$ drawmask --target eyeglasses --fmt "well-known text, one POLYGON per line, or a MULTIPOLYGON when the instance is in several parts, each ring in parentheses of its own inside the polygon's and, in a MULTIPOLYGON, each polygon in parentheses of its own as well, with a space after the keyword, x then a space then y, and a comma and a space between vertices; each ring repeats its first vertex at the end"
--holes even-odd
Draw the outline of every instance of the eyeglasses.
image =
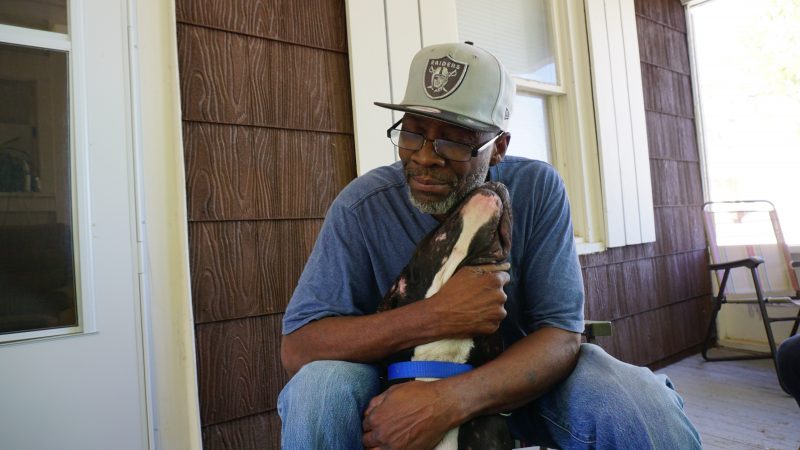
POLYGON ((478 147, 443 139, 438 139, 430 140, 420 134, 395 128, 402 122, 402 119, 393 125, 387 131, 387 136, 395 146, 401 149, 414 152, 419 150, 424 146, 426 142, 431 141, 433 145, 434 152, 443 159, 460 162, 465 162, 475 157, 497 140, 504 133, 501 131, 491 139, 478 147))

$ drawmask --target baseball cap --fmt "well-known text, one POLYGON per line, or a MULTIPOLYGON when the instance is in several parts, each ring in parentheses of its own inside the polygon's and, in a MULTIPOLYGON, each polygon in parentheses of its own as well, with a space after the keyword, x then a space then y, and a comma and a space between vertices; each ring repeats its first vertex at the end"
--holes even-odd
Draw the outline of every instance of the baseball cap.
POLYGON ((400 104, 374 102, 377 106, 438 119, 459 126, 482 131, 503 131, 507 130, 515 93, 515 85, 511 76, 495 56, 470 42, 433 45, 423 48, 414 57, 411 64, 405 96, 400 104))

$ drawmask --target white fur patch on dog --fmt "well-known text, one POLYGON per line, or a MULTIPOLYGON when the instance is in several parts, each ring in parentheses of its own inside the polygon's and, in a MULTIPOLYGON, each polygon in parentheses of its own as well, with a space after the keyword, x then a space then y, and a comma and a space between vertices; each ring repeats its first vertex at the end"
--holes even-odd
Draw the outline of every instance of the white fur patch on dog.
POLYGON ((438 292, 444 284, 454 273, 467 254, 471 243, 479 229, 493 218, 493 214, 486 214, 487 211, 496 211, 501 205, 497 196, 474 195, 461 210, 462 220, 462 229, 457 241, 450 254, 443 263, 440 269, 435 276, 424 297, 430 297, 438 292))
MULTIPOLYGON (((498 210, 501 205, 497 197, 488 195, 476 195, 470 199, 461 211, 462 217, 462 229, 452 251, 434 278, 426 293, 427 298, 437 293, 445 283, 454 273, 467 254, 470 246, 479 229, 493 218, 493 212, 498 210)), ((412 360, 417 361, 440 361, 460 363, 465 363, 473 346, 473 339, 445 339, 416 347, 412 360)))
POLYGON ((422 345, 416 347, 411 361, 441 361, 459 363, 464 363, 467 361, 469 354, 473 347, 473 339, 445 339, 422 345))

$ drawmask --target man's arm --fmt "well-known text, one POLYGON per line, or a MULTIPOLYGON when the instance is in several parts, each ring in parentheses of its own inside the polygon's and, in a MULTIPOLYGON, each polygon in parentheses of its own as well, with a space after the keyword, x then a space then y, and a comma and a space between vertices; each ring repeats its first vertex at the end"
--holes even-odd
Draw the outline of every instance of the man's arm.
POLYGON ((462 375, 432 382, 410 382, 394 386, 372 400, 364 415, 364 433, 363 441, 366 448, 432 448, 448 430, 457 426, 476 416, 511 410, 531 402, 569 374, 576 365, 580 342, 579 334, 555 328, 542 328, 512 345, 493 361, 462 375))
POLYGON ((330 317, 311 322, 282 338, 281 357, 285 369, 293 376, 303 365, 316 360, 339 360, 357 362, 374 362, 401 350, 445 338, 458 338, 490 334, 494 332, 506 315, 504 307, 506 296, 502 288, 509 280, 509 275, 503 271, 477 270, 472 267, 464 267, 455 273, 439 292, 430 298, 418 301, 403 307, 371 315, 330 317))

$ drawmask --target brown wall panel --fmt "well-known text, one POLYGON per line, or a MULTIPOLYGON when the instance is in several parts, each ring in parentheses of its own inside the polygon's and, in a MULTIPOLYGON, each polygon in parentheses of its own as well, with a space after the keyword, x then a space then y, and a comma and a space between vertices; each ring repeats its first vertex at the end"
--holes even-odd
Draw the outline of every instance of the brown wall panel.
POLYGON ((189 221, 190 256, 204 448, 211 449, 279 449, 280 422, 275 411, 277 395, 287 380, 279 361, 281 317, 321 226, 323 216, 336 195, 356 175, 344 8, 342 0, 177 0, 176 8, 189 221))
POLYGON ((322 219, 302 220, 199 222, 190 223, 190 254, 195 322, 201 323, 270 314, 284 311, 322 224, 322 219))
POLYGON ((660 254, 670 254, 706 248, 704 242, 698 242, 696 238, 698 233, 702 236, 702 226, 698 229, 693 229, 699 223, 692 218, 698 214, 697 206, 659 206, 654 208, 656 235, 662 238, 655 242, 656 251, 660 254))
POLYGON ((654 43, 642 45, 640 55, 641 62, 645 62, 649 64, 686 75, 690 75, 691 71, 689 63, 688 48, 683 33, 676 33, 674 29, 662 24, 657 24, 642 16, 637 16, 637 27, 639 42, 654 43))
POLYGON ((234 317, 244 317, 262 314, 278 309, 274 299, 267 298, 264 294, 264 284, 278 285, 280 277, 278 271, 265 271, 259 267, 269 261, 264 261, 258 251, 258 225, 254 222, 240 222, 195 222, 189 224, 190 264, 192 276, 192 293, 195 322, 200 323, 234 317))
POLYGON ((184 149, 188 199, 187 198, 189 220, 201 220, 231 218, 252 218, 256 216, 253 200, 256 177, 254 171, 256 157, 253 144, 253 127, 237 126, 192 122, 184 122, 183 127, 184 149))
POLYGON ((248 38, 240 35, 210 30, 203 28, 178 24, 177 29, 182 112, 184 120, 241 124, 250 123, 249 113, 251 96, 251 85, 247 68, 248 38))
POLYGON ((203 450, 263 450, 280 448, 280 419, 276 411, 272 410, 266 413, 262 413, 236 420, 206 427, 203 431, 203 450))
POLYGON ((667 58, 665 66, 666 67, 679 73, 689 76, 691 75, 691 68, 689 56, 689 51, 685 34, 676 32, 665 28, 663 31, 667 47, 667 58))
POLYGON ((252 125, 336 132, 352 133, 352 113, 350 101, 349 68, 347 55, 295 46, 279 42, 260 39, 250 39, 248 53, 252 87, 252 125))
POLYGON ((659 304, 659 300, 667 303, 670 299, 658 299, 658 293, 654 258, 646 258, 613 265, 609 267, 609 276, 615 281, 616 287, 615 293, 616 297, 610 303, 617 306, 612 308, 616 317, 625 317, 656 308, 659 304))
POLYGON ((585 306, 584 311, 586 319, 597 320, 609 320, 613 318, 609 301, 609 293, 610 291, 608 273, 608 266, 604 265, 589 267, 582 268, 585 288, 585 306))
POLYGON ((355 175, 354 141, 350 135, 197 123, 186 123, 184 127, 185 159, 187 174, 188 207, 190 220, 241 220, 307 217, 323 218, 328 206, 339 192, 355 175))
POLYGON ((645 365, 655 363, 696 345, 702 341, 710 312, 710 297, 703 296, 637 315, 613 321, 614 332, 612 337, 597 341, 611 354, 627 362, 638 365, 645 365))
POLYGON ((196 325, 196 339, 198 354, 198 378, 201 403, 201 422, 206 426, 269 411, 275 408, 278 392, 288 379, 282 368, 278 351, 281 333, 281 314, 196 325))
POLYGON ((699 158, 696 143, 697 143, 694 119, 675 116, 647 110, 646 115, 650 153, 652 159, 668 159, 678 161, 687 161, 698 162, 699 158))
POLYGON ((244 34, 253 34, 256 7, 263 2, 259 0, 252 1, 248 0, 228 0, 224 1, 204 0, 175 0, 177 23, 189 24, 244 34))
POLYGON ((349 135, 312 133, 258 128, 254 135, 254 146, 259 157, 257 163, 257 172, 268 192, 272 192, 276 200, 273 204, 259 204, 257 211, 263 211, 263 217, 324 217, 328 207, 341 190, 356 176, 354 145, 353 137, 349 135), (258 167, 274 167, 271 171, 258 171, 258 167))
MULTIPOLYGON (((703 202, 702 185, 700 167, 699 163, 668 160, 657 160, 651 159, 650 163, 651 169, 651 175, 655 180, 653 184, 653 201, 655 206, 679 206, 690 205, 701 206, 703 202)), ((673 230, 677 233, 681 230, 673 230)))
POLYGON ((655 245, 652 243, 645 244, 611 248, 599 253, 594 253, 580 256, 581 264, 584 267, 593 267, 618 263, 634 260, 654 257, 658 256, 655 250, 655 245))
POLYGON ((707 259, 705 248, 688 252, 666 255, 655 260, 655 267, 657 279, 657 288, 660 293, 660 297, 668 300, 660 300, 658 305, 664 305, 686 300, 710 293, 710 277, 706 269, 707 259))
POLYGON ((684 9, 679 0, 634 0, 635 12, 648 18, 651 23, 666 25, 676 31, 686 34, 686 23, 684 9))
POLYGON ((336 0, 230 0, 226 1, 204 0, 176 0, 176 17, 178 22, 193 24, 276 40, 343 52, 347 52, 346 29, 344 2, 336 0))
POLYGON ((184 120, 234 124, 243 124, 294 129, 352 133, 348 58, 344 54, 251 37, 192 25, 178 24, 178 31, 180 75, 184 120))
POLYGON ((645 89, 644 94, 645 109, 685 117, 693 117, 693 107, 691 94, 692 90, 690 76, 649 64, 642 64, 642 81, 654 89, 645 89))

